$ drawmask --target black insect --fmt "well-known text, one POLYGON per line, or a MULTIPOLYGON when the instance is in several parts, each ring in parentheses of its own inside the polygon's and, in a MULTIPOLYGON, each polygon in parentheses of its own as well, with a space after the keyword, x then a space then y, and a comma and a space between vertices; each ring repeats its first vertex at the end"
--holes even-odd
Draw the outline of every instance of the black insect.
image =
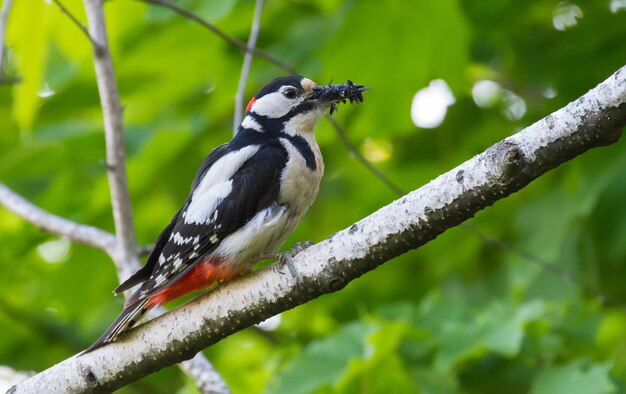
POLYGON ((332 85, 332 81, 328 84, 328 88, 323 90, 315 91, 311 94, 316 95, 318 99, 326 99, 337 100, 330 105, 330 113, 331 115, 337 112, 337 106, 338 102, 345 103, 348 101, 351 103, 356 103, 363 102, 363 97, 362 93, 368 89, 366 86, 353 83, 350 79, 344 84, 338 84, 332 85))

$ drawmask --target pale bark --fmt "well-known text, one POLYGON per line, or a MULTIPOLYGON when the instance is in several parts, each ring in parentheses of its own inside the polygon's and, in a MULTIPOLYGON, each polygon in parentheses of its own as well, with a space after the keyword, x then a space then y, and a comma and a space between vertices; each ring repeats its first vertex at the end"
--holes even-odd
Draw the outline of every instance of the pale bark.
POLYGON ((626 123, 626 66, 577 100, 516 134, 497 143, 478 155, 331 237, 299 253, 293 260, 293 270, 279 263, 223 286, 131 331, 119 340, 84 356, 70 358, 14 387, 12 393, 111 391, 169 365, 191 357, 200 350, 237 331, 324 294, 339 290, 348 283, 392 258, 422 245, 502 198, 520 189, 546 172, 594 147, 611 144, 618 140, 626 123))
POLYGON ((0 9, 0 78, 4 74, 3 70, 4 66, 4 54, 6 46, 5 41, 8 19, 9 15, 12 5, 13 0, 4 0, 0 9))
MULTIPOLYGON (((233 123, 233 135, 235 135, 242 120, 243 111, 244 107, 245 93, 247 82, 249 75, 253 58, 253 53, 250 51, 245 51, 244 58, 242 65, 238 87, 235 97, 235 105, 233 123)), ((256 0, 252 24, 247 46, 249 48, 256 48, 256 44, 260 30, 260 22, 264 1, 265 0, 256 0)))
POLYGON ((127 183, 124 139, 123 112, 109 49, 103 7, 103 0, 84 0, 89 29, 89 34, 93 42, 94 60, 97 83, 103 115, 105 140, 106 144, 106 163, 117 241, 114 259, 117 263, 118 272, 121 282, 133 274, 132 265, 138 265, 138 260, 136 242, 130 199, 127 183))

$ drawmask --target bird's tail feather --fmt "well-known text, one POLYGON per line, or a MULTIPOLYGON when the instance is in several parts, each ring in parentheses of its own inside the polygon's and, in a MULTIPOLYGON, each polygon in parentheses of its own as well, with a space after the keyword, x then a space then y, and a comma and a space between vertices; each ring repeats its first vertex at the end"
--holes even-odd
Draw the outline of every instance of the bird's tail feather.
POLYGON ((118 335, 133 327, 147 312, 150 308, 145 305, 150 299, 146 298, 126 307, 114 322, 100 338, 80 354, 81 355, 88 353, 116 339, 118 335))

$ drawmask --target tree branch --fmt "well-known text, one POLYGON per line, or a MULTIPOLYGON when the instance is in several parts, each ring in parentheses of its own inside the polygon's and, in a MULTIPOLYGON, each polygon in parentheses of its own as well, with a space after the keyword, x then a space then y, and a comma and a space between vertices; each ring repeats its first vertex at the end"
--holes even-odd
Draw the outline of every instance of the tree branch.
POLYGON ((222 378, 217 372, 214 367, 202 352, 198 352, 194 357, 179 364, 180 368, 193 380, 200 391, 205 394, 231 394, 230 390, 222 378))
MULTIPOLYGON (((16 193, 0 181, 0 204, 10 211, 44 231, 61 236, 66 237, 72 241, 77 242, 105 251, 109 256, 113 257, 115 250, 115 235, 96 227, 77 223, 46 211, 27 200, 23 197, 16 193)), ((148 245, 137 249, 137 255, 149 254, 153 250, 153 245, 148 245)), ((133 269, 138 269, 142 266, 138 263, 133 269)))
POLYGON ((66 391, 70 386, 73 392, 101 390, 111 391, 166 366, 193 356, 196 352, 243 328, 301 304, 321 295, 339 290, 351 281, 390 259, 424 244, 502 198, 520 189, 546 172, 594 147, 611 144, 618 140, 626 123, 626 66, 577 100, 516 134, 497 143, 478 155, 349 227, 296 255, 293 261, 294 271, 279 263, 223 286, 131 331, 118 341, 79 357, 70 358, 14 387, 11 393, 24 393, 48 391, 66 391))
POLYGON ((103 0, 84 0, 89 27, 89 34, 94 44, 94 59, 97 82, 103 114, 106 145, 106 162, 116 234, 118 241, 114 257, 117 263, 118 272, 121 282, 134 273, 129 268, 129 261, 134 265, 138 264, 136 241, 126 174, 126 168, 123 121, 123 110, 120 100, 111 57, 109 51, 103 7, 103 0))
POLYGON ((110 254, 114 252, 116 243, 115 238, 112 234, 94 227, 77 223, 45 211, 33 204, 14 192, 4 184, 0 183, 0 204, 4 206, 11 211, 43 230, 60 236, 64 236, 73 241, 79 242, 102 250, 110 254))
MULTIPOLYGON (((233 124, 233 135, 235 135, 242 120, 243 108, 245 97, 245 91, 253 57, 253 53, 250 51, 246 51, 244 57, 237 91, 235 97, 235 104, 233 124)), ((252 24, 247 46, 249 48, 256 48, 256 44, 260 29, 260 22, 264 0, 256 0, 252 24)))
POLYGON ((0 76, 0 85, 8 85, 15 84, 21 82, 22 79, 19 77, 12 77, 0 76))
POLYGON ((7 27, 9 13, 12 6, 13 0, 3 0, 2 6, 0 10, 0 78, 4 73, 4 57, 5 43, 7 27))

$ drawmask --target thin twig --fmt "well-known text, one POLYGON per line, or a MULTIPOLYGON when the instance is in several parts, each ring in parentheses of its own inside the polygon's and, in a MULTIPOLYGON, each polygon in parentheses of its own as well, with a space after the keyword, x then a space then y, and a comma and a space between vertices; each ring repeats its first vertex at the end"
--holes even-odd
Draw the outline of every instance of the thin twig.
POLYGON ((203 354, 202 352, 198 352, 194 357, 179 364, 181 368, 195 383, 200 392, 204 394, 230 394, 231 392, 229 388, 210 362, 203 354))
MULTIPOLYGON (((242 120, 243 106, 247 82, 251 67, 252 61, 254 54, 250 51, 246 51, 243 62, 239 82, 237 91, 235 97, 235 104, 233 126, 233 135, 235 135, 242 120)), ((256 48, 256 44, 260 30, 260 22, 264 0, 256 0, 253 19, 250 33, 247 45, 248 48, 256 48)))
POLYGON ((118 269, 120 280, 124 280, 133 273, 128 267, 129 262, 138 262, 136 241, 126 174, 126 165, 124 139, 123 111, 119 96, 118 89, 108 45, 102 0, 84 0, 89 27, 90 36, 95 43, 94 48, 94 59, 96 76, 103 115, 106 149, 106 160, 116 234, 118 240, 116 253, 114 257, 118 269))
POLYGON ((243 42, 230 36, 205 19, 190 11, 177 5, 170 1, 166 0, 137 0, 143 2, 160 6, 170 9, 208 29, 226 41, 246 52, 251 52, 256 56, 263 59, 292 74, 296 73, 293 67, 264 51, 255 48, 249 47, 243 42))
POLYGON ((581 290, 586 291, 603 305, 617 306, 624 308, 624 304, 620 301, 607 296, 597 287, 587 282, 582 278, 578 279, 569 272, 558 265, 542 258, 530 252, 508 242, 494 237, 484 232, 475 226, 469 223, 462 223, 459 227, 477 236, 487 244, 494 245, 500 249, 511 253, 544 269, 552 274, 563 282, 581 290))
POLYGON ((107 232, 94 227, 77 223, 45 211, 25 199, 13 191, 4 184, 0 183, 0 204, 29 222, 43 230, 60 236, 64 236, 73 241, 79 242, 102 250, 112 255, 115 249, 116 242, 114 236, 107 232))
POLYGON ((578 283, 572 275, 557 265, 541 258, 531 253, 503 240, 498 239, 484 232, 472 224, 468 223, 464 223, 458 227, 462 227, 466 231, 475 235, 487 244, 494 245, 501 249, 518 255, 524 259, 532 262, 551 273, 560 279, 565 283, 585 287, 582 283, 578 283))
POLYGON ((0 10, 0 76, 2 76, 4 72, 4 58, 5 42, 7 27, 9 13, 12 6, 13 0, 4 0, 2 4, 2 8, 0 10))
POLYGON ((21 77, 6 77, 0 76, 0 85, 8 85, 15 84, 21 82, 21 77))
POLYGON ((85 35, 91 42, 94 47, 98 47, 99 45, 90 34, 86 26, 79 21, 61 2, 60 0, 52 0, 59 8, 61 12, 65 14, 85 35))
POLYGON ((153 252, 154 246, 154 244, 149 244, 138 248, 137 253, 140 256, 146 256, 153 252))
POLYGON ((342 127, 337 123, 335 119, 328 115, 325 117, 331 125, 332 125, 340 139, 347 148, 350 154, 354 157, 370 172, 379 179, 392 191, 399 196, 405 195, 405 191, 397 185, 385 174, 380 170, 371 164, 357 149, 348 138, 342 127))

